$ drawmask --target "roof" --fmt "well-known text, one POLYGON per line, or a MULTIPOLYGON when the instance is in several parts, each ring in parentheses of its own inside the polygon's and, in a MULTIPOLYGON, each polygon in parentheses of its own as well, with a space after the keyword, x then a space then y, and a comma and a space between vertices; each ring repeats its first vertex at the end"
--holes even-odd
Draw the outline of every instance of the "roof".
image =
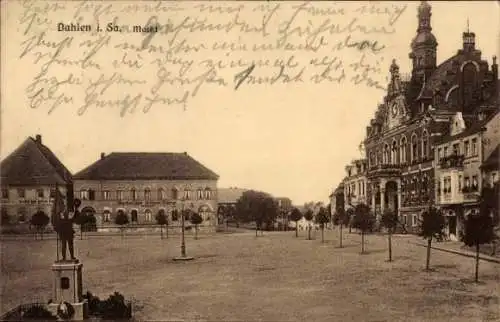
POLYGON ((237 188, 219 188, 217 193, 218 197, 218 203, 236 203, 239 198, 241 197, 244 192, 248 191, 247 189, 237 188))
POLYGON ((71 184, 72 180, 71 173, 48 147, 42 144, 40 136, 38 140, 28 137, 22 144, 2 161, 0 165, 0 174, 2 183, 10 185, 43 185, 64 184, 71 184))
POLYGON ((497 145, 496 147, 485 161, 481 164, 481 168, 493 170, 494 169, 498 170, 500 167, 499 160, 500 155, 499 151, 500 145, 497 145))
POLYGON ((150 180, 154 179, 183 180, 217 180, 219 176, 186 153, 160 153, 138 152, 114 152, 106 156, 103 155, 99 160, 77 173, 74 177, 75 180, 150 180))
POLYGON ((436 144, 440 144, 451 141, 461 138, 469 136, 479 132, 483 131, 488 122, 492 120, 498 113, 498 109, 496 112, 492 113, 487 117, 483 120, 475 123, 468 127, 463 131, 457 134, 452 136, 448 135, 446 135, 440 138, 436 141, 436 144))

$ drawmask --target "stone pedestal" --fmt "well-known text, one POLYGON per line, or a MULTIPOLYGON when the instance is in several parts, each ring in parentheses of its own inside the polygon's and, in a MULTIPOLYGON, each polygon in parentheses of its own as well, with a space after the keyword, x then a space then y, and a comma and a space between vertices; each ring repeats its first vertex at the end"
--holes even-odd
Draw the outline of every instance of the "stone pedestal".
POLYGON ((87 300, 83 298, 82 272, 83 264, 75 260, 70 261, 57 261, 52 265, 52 269, 54 278, 53 283, 53 294, 52 303, 49 304, 49 309, 54 315, 58 315, 57 312, 58 308, 61 303, 66 302, 70 304, 74 310, 74 314, 71 320, 82 320, 88 317, 88 305, 87 300))

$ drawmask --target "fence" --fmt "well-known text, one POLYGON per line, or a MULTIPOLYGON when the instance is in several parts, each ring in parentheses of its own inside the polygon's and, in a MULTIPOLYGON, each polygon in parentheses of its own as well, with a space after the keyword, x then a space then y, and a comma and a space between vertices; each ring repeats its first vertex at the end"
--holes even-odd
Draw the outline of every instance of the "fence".
POLYGON ((36 302, 32 302, 34 303, 23 304, 19 305, 3 314, 0 317, 0 321, 20 321, 22 320, 22 316, 24 312, 35 307, 46 307, 46 303, 36 302))

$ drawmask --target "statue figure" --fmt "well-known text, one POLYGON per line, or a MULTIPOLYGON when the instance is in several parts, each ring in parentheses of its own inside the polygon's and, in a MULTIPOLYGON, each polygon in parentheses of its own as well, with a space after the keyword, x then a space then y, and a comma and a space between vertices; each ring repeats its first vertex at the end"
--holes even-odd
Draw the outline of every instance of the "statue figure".
POLYGON ((80 206, 81 201, 75 198, 74 205, 74 211, 68 208, 68 207, 58 214, 57 223, 55 229, 61 242, 62 246, 62 259, 64 262, 67 258, 66 250, 69 249, 70 260, 75 261, 76 259, 74 253, 74 236, 75 232, 73 228, 73 224, 77 219, 79 215, 78 207, 80 206))

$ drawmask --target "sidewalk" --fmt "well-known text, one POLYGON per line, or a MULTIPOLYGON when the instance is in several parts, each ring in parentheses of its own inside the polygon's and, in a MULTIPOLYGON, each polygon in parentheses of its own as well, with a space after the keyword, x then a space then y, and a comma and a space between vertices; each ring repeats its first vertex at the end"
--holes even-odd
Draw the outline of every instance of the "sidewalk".
MULTIPOLYGON (((449 241, 443 242, 438 242, 433 240, 431 247, 433 249, 446 252, 455 254, 467 257, 476 258, 476 253, 472 251, 466 250, 462 248, 463 244, 462 242, 449 241)), ((418 236, 412 235, 413 238, 405 238, 410 243, 419 246, 423 247, 427 247, 427 242, 422 238, 418 236)), ((479 256, 480 260, 491 262, 495 263, 500 264, 500 258, 480 253, 479 256)))

